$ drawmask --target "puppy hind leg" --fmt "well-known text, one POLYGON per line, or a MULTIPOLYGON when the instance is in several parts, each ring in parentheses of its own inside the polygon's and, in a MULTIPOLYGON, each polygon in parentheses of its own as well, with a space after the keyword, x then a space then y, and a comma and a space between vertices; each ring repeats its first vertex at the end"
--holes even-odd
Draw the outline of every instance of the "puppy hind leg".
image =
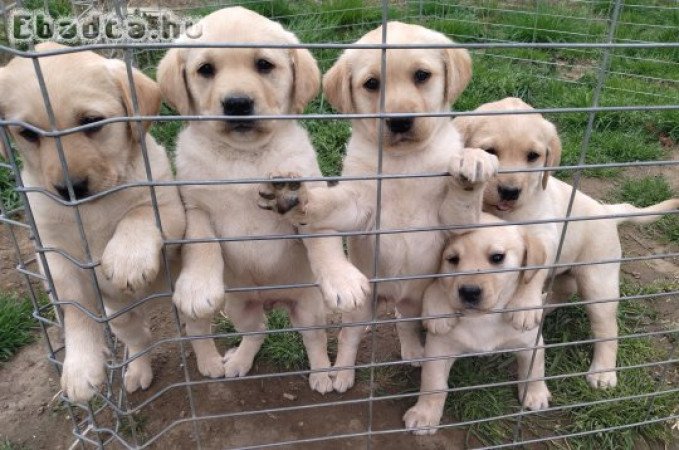
POLYGON ((139 356, 134 357, 149 347, 152 341, 152 338, 148 323, 143 311, 133 310, 110 321, 110 323, 113 333, 127 346, 129 357, 134 359, 128 363, 124 377, 124 384, 127 392, 134 392, 139 389, 145 390, 149 387, 153 378, 153 373, 150 354, 147 352, 139 356))
MULTIPOLYGON (((303 296, 289 311, 291 323, 295 327, 313 327, 324 326, 326 322, 324 305, 319 292, 309 289, 311 295, 303 296)), ((327 334, 325 329, 313 329, 300 331, 308 357, 311 370, 331 368, 330 362, 327 351, 327 334)), ((328 371, 310 373, 309 382, 311 388, 319 393, 324 394, 333 390, 333 382, 328 371)))
MULTIPOLYGON (((587 304, 586 308, 594 338, 603 340, 594 343, 594 353, 587 380, 592 387, 603 389, 616 386, 617 382, 616 364, 618 343, 617 339, 618 335, 617 314, 618 302, 606 302, 587 304)), ((578 270, 577 276, 581 298, 587 301, 619 298, 619 265, 600 265, 585 267, 578 270)))
MULTIPOLYGON (((225 373, 223 358, 219 353, 216 347, 214 339, 191 339, 191 345, 194 351, 199 372, 204 376, 212 378, 224 377, 225 373)), ((211 321, 208 319, 192 319, 185 316, 185 327, 186 335, 190 337, 195 336, 207 335, 211 333, 211 321)))
MULTIPOLYGON (((351 367, 355 365, 359 346, 365 330, 365 325, 350 326, 354 322, 368 322, 371 317, 371 304, 367 302, 353 312, 342 314, 342 322, 344 326, 341 330, 338 337, 338 350, 334 368, 351 367)), ((331 372, 331 377, 334 377, 333 386, 336 391, 342 393, 351 388, 355 382, 355 368, 347 368, 331 372)))
MULTIPOLYGON (((249 371, 253 365, 254 359, 265 339, 265 334, 256 334, 243 336, 240 344, 235 348, 228 350, 224 356, 224 360, 225 376, 228 378, 245 376, 249 371)), ((266 329, 264 312, 262 303, 254 301, 240 300, 235 300, 227 301, 226 308, 227 315, 229 316, 238 332, 246 332, 265 331, 266 329)))
MULTIPOLYGON (((551 394, 544 380, 544 371, 545 367, 544 358, 544 348, 539 348, 534 350, 532 349, 516 352, 518 367, 518 377, 520 382, 518 386, 519 401, 523 401, 523 406, 530 410, 540 410, 548 407, 551 394), (534 361, 532 355, 535 354, 534 361), (531 360, 533 364, 531 369, 531 360)), ((540 347, 544 346, 542 336, 540 336, 537 346, 540 347)), ((535 341, 535 335, 531 333, 530 342, 532 346, 535 341)))
MULTIPOLYGON (((409 320, 397 322, 396 326, 400 342, 401 356, 402 360, 409 361, 412 366, 417 367, 421 365, 421 361, 411 361, 421 359, 424 355, 424 348, 421 337, 422 329, 422 324, 420 320, 409 320)), ((421 316, 421 304, 419 305, 415 302, 411 300, 402 300, 396 304, 396 318, 416 318, 421 316)))

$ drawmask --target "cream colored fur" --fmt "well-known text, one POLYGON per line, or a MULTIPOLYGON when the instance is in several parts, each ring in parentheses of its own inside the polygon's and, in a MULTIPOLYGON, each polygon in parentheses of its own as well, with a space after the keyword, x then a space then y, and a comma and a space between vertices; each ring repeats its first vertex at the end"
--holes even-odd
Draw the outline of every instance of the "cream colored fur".
MULTIPOLYGON (((554 220, 558 222, 526 226, 526 230, 546 244, 549 264, 553 264, 564 224, 557 220, 565 218, 573 186, 538 171, 501 174, 488 184, 484 197, 484 210, 509 221, 554 220), (522 189, 518 200, 502 203, 498 193, 499 185, 522 189)), ((539 114, 509 115, 459 117, 453 122, 464 137, 465 144, 490 150, 499 157, 501 169, 524 167, 558 166, 561 148, 556 128, 539 114), (530 163, 528 156, 530 152, 535 152, 539 157, 530 163)), ((559 260, 559 264, 578 263, 593 263, 619 259, 622 255, 617 225, 626 221, 644 223, 659 219, 661 215, 653 215, 648 217, 573 221, 569 223, 559 260)), ((587 380, 593 387, 604 388, 616 386, 617 380, 615 373, 618 329, 616 319, 617 302, 586 304, 594 338, 604 340, 594 344, 594 354, 587 380)), ((568 270, 564 268, 557 270, 558 277, 555 289, 569 294, 567 286, 574 280, 577 285, 577 291, 583 301, 619 299, 619 281, 620 263, 615 263, 579 265, 568 270)), ((679 199, 672 199, 647 208, 637 208, 629 204, 605 205, 577 190, 570 217, 592 217, 623 213, 656 213, 676 210, 679 206, 679 199)), ((537 325, 542 314, 540 308, 516 312, 508 317, 518 329, 531 328, 537 325)), ((531 106, 516 98, 507 98, 500 101, 482 105, 476 111, 505 110, 531 110, 531 106)), ((540 306, 535 295, 516 296, 512 303, 514 307, 529 307, 540 306)), ((534 291, 541 290, 548 275, 545 271, 537 276, 531 284, 534 291)))
MULTIPOLYGON (((100 314, 97 290, 101 293, 106 312, 111 314, 154 292, 170 289, 165 282, 161 251, 163 238, 179 239, 184 235, 185 217, 176 187, 155 187, 164 237, 156 225, 149 188, 137 187, 120 190, 83 204, 79 208, 92 262, 101 264, 95 267, 96 285, 90 270, 79 268, 63 255, 69 255, 84 264, 88 263, 87 253, 79 232, 73 207, 64 206, 43 193, 28 193, 28 199, 42 244, 48 266, 40 268, 46 275, 48 268, 54 285, 53 299, 63 302, 65 341, 66 350, 61 381, 62 389, 71 400, 79 402, 88 400, 105 380, 105 364, 108 357, 103 326, 90 319, 73 304, 78 304, 96 315, 100 314)), ((82 52, 42 58, 40 62, 58 128, 62 129, 78 126, 87 117, 107 118, 133 115, 130 90, 124 63, 117 60, 108 60, 91 52, 82 52)), ((70 180, 87 179, 90 195, 121 184, 147 180, 137 123, 113 123, 96 130, 65 135, 61 138, 70 180)), ((21 120, 46 130, 51 129, 32 61, 15 57, 0 73, 0 111, 3 118, 21 120)), ((58 187, 65 183, 54 138, 32 136, 19 126, 10 128, 23 162, 22 179, 27 187, 44 189, 59 197, 58 187)), ((110 321, 113 332, 127 345, 130 357, 147 348, 152 340, 143 306, 139 307, 110 321)), ((130 392, 149 387, 153 376, 150 355, 146 353, 129 363, 124 378, 125 387, 130 392)), ((138 71, 133 71, 141 115, 156 115, 160 105, 160 93, 156 84, 138 71)), ((143 133, 154 180, 172 180, 172 174, 166 152, 150 135, 143 133)), ((37 45, 38 52, 60 48, 56 43, 37 45)), ((168 255, 171 261, 176 250, 169 246, 168 255)))

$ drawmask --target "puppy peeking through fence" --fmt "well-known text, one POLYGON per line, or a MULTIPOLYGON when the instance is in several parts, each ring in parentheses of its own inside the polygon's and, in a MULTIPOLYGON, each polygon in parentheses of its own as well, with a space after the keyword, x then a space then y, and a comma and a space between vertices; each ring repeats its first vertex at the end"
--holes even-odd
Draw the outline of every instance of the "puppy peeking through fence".
MULTIPOLYGON (((66 354, 62 366, 61 387, 71 401, 88 401, 106 379, 106 361, 110 357, 103 326, 94 319, 109 316, 152 293, 165 291, 165 262, 172 260, 176 249, 168 248, 166 258, 162 258, 163 239, 180 239, 185 229, 184 211, 176 186, 155 187, 155 202, 148 187, 137 186, 94 196, 123 183, 142 182, 148 180, 142 147, 148 156, 148 164, 156 180, 173 180, 167 153, 146 131, 150 122, 118 122, 96 125, 107 118, 157 114, 160 106, 160 92, 156 83, 137 70, 132 72, 138 104, 135 110, 125 65, 121 60, 106 59, 92 52, 79 52, 41 58, 40 65, 46 90, 42 93, 32 59, 16 57, 0 70, 0 115, 5 119, 22 121, 42 130, 60 130, 90 124, 88 129, 56 138, 43 136, 27 127, 8 126, 23 163, 21 178, 28 189, 27 198, 43 248, 44 259, 39 259, 42 273, 49 274, 47 288, 53 302, 61 304, 63 310, 66 354), (52 109, 49 113, 42 95, 48 95, 52 109), (162 228, 156 222, 156 207, 162 228)), ((124 375, 124 385, 128 392, 148 388, 154 375, 147 350, 152 341, 144 304, 109 320, 112 332, 125 343, 131 358, 124 375)), ((47 43, 35 47, 38 52, 65 48, 59 44, 47 43)))

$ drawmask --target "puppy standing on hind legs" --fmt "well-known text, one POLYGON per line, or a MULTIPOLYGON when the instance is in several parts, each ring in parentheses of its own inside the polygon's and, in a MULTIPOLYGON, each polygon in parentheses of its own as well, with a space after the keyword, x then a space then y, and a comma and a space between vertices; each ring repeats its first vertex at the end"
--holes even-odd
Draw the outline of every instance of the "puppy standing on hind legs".
MULTIPOLYGON (((138 122, 99 125, 60 137, 67 173, 60 162, 57 140, 16 125, 9 128, 22 159, 22 180, 27 187, 42 189, 66 202, 71 200, 67 177, 76 200, 83 201, 78 206, 87 243, 83 242, 73 207, 62 203, 39 191, 28 192, 27 197, 43 247, 60 250, 44 252, 54 287, 53 300, 76 303, 95 315, 101 314, 98 296, 102 299, 106 313, 110 315, 165 287, 161 257, 163 238, 179 239, 186 229, 184 212, 176 186, 155 186, 155 193, 164 237, 157 226, 149 187, 132 187, 89 198, 121 184, 147 181, 146 164, 143 157, 138 122), (85 243, 96 266, 94 273, 78 266, 61 252, 85 264, 89 263, 85 243)), ((99 122, 109 118, 132 116, 134 112, 126 68, 122 61, 103 58, 91 51, 41 57, 40 63, 58 130, 99 122), (82 81, 73 84, 75 75, 82 81)), ((61 380, 62 389, 71 401, 80 402, 89 400, 106 378, 105 364, 108 356, 103 327, 74 305, 64 304, 65 355, 61 380)), ((31 58, 16 57, 0 71, 0 115, 7 120, 23 121, 45 130, 52 129, 31 58)), ((109 321, 113 331, 125 344, 131 357, 147 348, 152 340, 143 304, 109 321)), ((160 105, 160 93, 157 84, 137 70, 132 70, 140 114, 144 116, 157 115, 160 105)), ((150 356, 145 354, 128 363, 123 384, 129 393, 150 386, 153 375, 150 356)), ((147 133, 143 133, 149 164, 155 180, 172 180, 171 168, 164 149, 147 133)), ((65 48, 53 42, 35 46, 41 52, 65 48)), ((168 247, 167 256, 172 261, 174 251, 168 247)), ((151 122, 143 122, 146 129, 151 122)))
MULTIPOLYGON (((535 410, 547 408, 551 395, 544 380, 544 352, 542 336, 538 336, 538 328, 517 331, 497 310, 506 309, 515 295, 528 295, 523 292, 535 276, 546 269, 531 269, 521 271, 521 267, 545 265, 546 251, 542 242, 524 229, 514 225, 475 229, 463 235, 452 237, 444 251, 439 273, 470 272, 489 270, 516 269, 508 271, 483 274, 468 274, 439 278, 430 285, 425 294, 423 315, 428 316, 462 313, 461 317, 444 317, 426 320, 425 325, 428 330, 425 348, 426 361, 422 364, 421 387, 417 404, 408 410, 404 416, 405 426, 416 434, 434 434, 441 420, 447 393, 449 373, 456 357, 469 353, 506 349, 516 354, 518 363, 518 396, 526 409, 535 410), (531 367, 534 352, 535 358, 531 367)), ((484 213, 481 223, 498 224, 503 221, 484 213)), ((534 292, 542 298, 541 292, 534 292)))
MULTIPOLYGON (((299 114, 320 89, 320 74, 315 60, 307 49, 258 48, 179 48, 170 50, 159 64, 158 77, 164 96, 181 114, 220 115, 231 116, 228 120, 191 122, 179 135, 177 146, 177 178, 185 180, 236 180, 246 178, 263 178, 276 171, 298 173, 304 176, 321 176, 307 132, 294 120, 256 120, 255 115, 299 114)), ((187 238, 209 241, 185 244, 182 250, 182 268, 173 299, 181 312, 197 320, 187 327, 187 334, 208 334, 212 315, 224 306, 238 332, 265 332, 265 309, 275 306, 287 309, 294 327, 323 327, 326 322, 324 303, 318 288, 255 289, 266 286, 316 282, 314 254, 321 258, 331 249, 342 252, 340 238, 310 239, 251 240, 250 236, 295 234, 298 230, 283 218, 257 207, 258 185, 230 183, 218 185, 184 185, 181 191, 187 210, 187 238), (243 241, 213 242, 218 237, 242 237, 243 241), (245 290, 223 295, 226 287, 245 290)), ((243 7, 221 9, 205 17, 196 26, 202 30, 198 38, 181 37, 180 42, 203 43, 234 42, 261 44, 299 44, 297 38, 278 24, 243 7)), ((243 377, 250 369, 264 338, 263 334, 243 335, 241 345, 227 352, 220 372, 220 357, 211 339, 194 342, 199 367, 205 376, 243 377)), ((317 328, 301 332, 312 370, 330 368, 325 330, 317 328)), ((350 304, 364 301, 368 290, 367 280, 362 276, 353 292, 342 291, 339 297, 350 304)), ((326 370, 310 374, 310 388, 322 393, 332 390, 332 382, 326 370)))
MULTIPOLYGON (((569 222, 559 261, 560 264, 579 263, 571 269, 558 267, 556 282, 574 281, 582 301, 619 299, 619 261, 601 265, 600 261, 615 261, 621 259, 622 253, 617 226, 624 222, 649 223, 661 218, 660 213, 679 209, 679 199, 671 199, 646 208, 638 208, 628 204, 603 204, 577 190, 570 217, 591 217, 624 214, 652 214, 647 216, 637 216, 595 220, 577 220, 569 222)), ((489 183, 484 195, 484 210, 508 221, 554 220, 550 223, 530 225, 525 227, 546 244, 549 264, 554 263, 573 187, 551 176, 549 171, 502 173, 489 183)), ((562 148, 555 126, 538 114, 456 117, 453 122, 463 136, 466 145, 479 147, 498 157, 502 168, 558 166, 562 148)), ((617 324, 617 301, 585 304, 594 337, 598 340, 594 345, 594 353, 587 380, 593 388, 613 387, 617 384, 616 363, 618 329, 617 324)), ((475 111, 512 110, 533 110, 531 106, 517 98, 506 98, 499 101, 482 105, 475 111)), ((519 328, 536 326, 540 315, 518 311, 507 317, 519 328)), ((535 306, 536 296, 517 296, 512 303, 513 307, 535 306)), ((549 274, 543 271, 532 283, 536 290, 541 289, 549 274)))
MULTIPOLYGON (((348 145, 342 174, 346 176, 374 176, 378 171, 378 154, 383 150, 382 174, 412 174, 450 172, 452 177, 404 178, 382 179, 381 229, 423 228, 476 223, 480 209, 467 201, 465 182, 477 186, 491 178, 497 171, 497 159, 478 149, 471 149, 463 153, 460 138, 447 117, 405 117, 385 119, 383 149, 379 149, 379 119, 357 119, 352 121, 352 135, 348 145)), ((385 83, 385 113, 446 112, 468 83, 471 76, 471 60, 466 49, 390 49, 386 51, 386 80, 381 80, 381 50, 352 49, 346 50, 324 77, 324 92, 329 102, 340 112, 374 114, 380 111, 380 84, 385 83)), ((262 187, 260 204, 281 213, 294 224, 301 225, 310 232, 362 231, 375 228, 377 185, 375 180, 351 181, 332 187, 304 184, 294 189, 272 183, 262 187)), ((445 233, 437 230, 417 233, 388 233, 380 236, 379 278, 425 275, 436 271, 445 233)), ((334 375, 334 390, 343 392, 352 387, 355 380, 354 366, 364 327, 351 324, 370 321, 372 314, 371 302, 362 302, 355 310, 344 312, 334 375)), ((413 318, 420 317, 422 296, 430 281, 424 277, 378 284, 378 299, 393 301, 398 317, 413 318)), ((444 35, 419 26, 390 21, 387 27, 387 41, 391 44, 452 44, 444 35)), ((373 276, 375 236, 349 237, 348 244, 350 261, 366 276, 373 276)), ((423 355, 419 321, 411 320, 397 323, 402 359, 415 361, 423 355)), ((347 265, 341 247, 334 247, 332 256, 312 257, 317 272, 322 280, 337 279, 336 286, 349 277, 332 267, 337 264, 347 265)), ((381 44, 382 32, 381 26, 363 36, 356 44, 381 44)), ((326 302, 336 301, 331 296, 326 302)))

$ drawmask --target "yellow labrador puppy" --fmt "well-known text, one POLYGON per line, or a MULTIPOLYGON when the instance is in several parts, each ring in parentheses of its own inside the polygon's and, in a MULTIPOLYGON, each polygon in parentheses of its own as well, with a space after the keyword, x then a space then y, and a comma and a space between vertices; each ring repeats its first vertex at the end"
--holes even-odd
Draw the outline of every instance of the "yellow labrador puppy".
MULTIPOLYGON (((417 404, 408 410, 404 416, 405 426, 416 434, 434 434, 441 419, 447 394, 449 372, 455 359, 465 353, 485 352, 504 349, 515 352, 518 362, 518 395, 525 408, 536 410, 547 408, 551 396, 544 379, 544 349, 530 349, 536 345, 543 347, 542 336, 538 336, 538 327, 531 330, 518 330, 502 318, 503 314, 489 311, 504 309, 516 293, 538 273, 545 270, 527 270, 521 271, 521 267, 546 264, 546 252, 543 243, 524 228, 517 226, 502 226, 477 229, 453 238, 444 250, 439 273, 470 272, 481 270, 511 270, 484 274, 470 274, 440 278, 430 285, 424 296, 424 315, 430 315, 434 310, 437 314, 462 313, 460 319, 440 318, 427 321, 425 326, 431 331, 426 335, 425 358, 441 358, 428 360, 422 364, 421 391, 417 404), (531 360, 535 351, 535 359, 531 369, 531 360)), ((481 223, 497 224, 503 221, 484 213, 481 223)))
MULTIPOLYGON (((111 314, 153 292, 149 286, 156 278, 162 283, 161 251, 164 238, 177 239, 183 236, 185 225, 184 211, 176 187, 155 187, 163 233, 157 228, 149 187, 128 188, 99 197, 79 207, 91 258, 96 264, 96 285, 89 270, 78 268, 65 254, 87 264, 86 249, 81 239, 73 208, 60 203, 54 198, 69 201, 70 195, 54 138, 43 137, 27 128, 13 125, 9 128, 23 162, 22 178, 27 187, 46 189, 52 196, 35 192, 27 194, 43 247, 55 249, 45 253, 49 269, 59 301, 77 303, 95 314, 99 313, 96 289, 100 290, 107 313, 111 314)), ((67 170, 75 200, 81 200, 121 184, 147 180, 140 139, 145 139, 151 171, 155 180, 171 180, 172 174, 165 150, 146 133, 140 136, 138 124, 120 122, 96 127, 61 137, 67 170)), ((125 65, 122 61, 102 58, 91 51, 41 58, 40 62, 58 129, 63 129, 101 121, 106 118, 132 116, 133 108, 125 65)), ((106 345, 102 327, 74 306, 65 305, 63 309, 66 350, 61 381, 63 390, 72 401, 87 401, 105 379, 106 345)), ((16 57, 0 73, 0 114, 7 120, 20 120, 45 130, 51 127, 31 59, 16 57)), ((112 330, 126 344, 131 356, 147 347, 151 337, 144 312, 137 308, 111 321, 112 330)), ((141 115, 156 115, 160 105, 160 92, 155 82, 135 69, 133 75, 141 115)), ((150 358, 148 353, 130 362, 123 380, 128 391, 147 388, 153 379, 150 358)), ((38 51, 58 49, 60 45, 49 43, 37 46, 38 51)))
MULTIPOLYGON (((170 50, 159 64, 158 78, 164 97, 182 114, 232 116, 227 120, 191 122, 179 135, 177 146, 177 178, 183 180, 233 180, 266 177, 274 171, 294 172, 309 176, 320 176, 313 148, 306 131, 294 120, 252 120, 251 116, 299 113, 319 91, 321 74, 312 55, 305 49, 247 48, 191 48, 170 50)), ((221 241, 215 243, 214 238, 252 237, 266 235, 290 235, 298 231, 287 220, 257 207, 258 185, 252 184, 182 185, 181 192, 187 211, 187 239, 214 239, 205 243, 183 245, 181 269, 173 300, 184 314, 201 319, 186 326, 189 335, 209 333, 211 316, 224 305, 225 288, 246 288, 316 282, 307 254, 307 247, 317 245, 341 248, 341 239, 221 241)), ((239 332, 265 331, 265 309, 274 306, 286 307, 294 326, 325 326, 325 308, 318 288, 290 288, 286 289, 248 290, 226 296, 226 311, 239 332)), ((208 43, 299 44, 297 38, 278 24, 243 7, 221 9, 203 18, 188 35, 180 38, 183 43, 208 43)), ((248 372, 264 339, 264 334, 245 335, 239 347, 228 352, 223 362, 212 341, 200 340, 196 352, 200 371, 207 376, 241 377, 248 372)), ((329 367, 325 330, 317 329, 302 332, 312 370, 329 367)), ((322 393, 332 390, 332 382, 327 372, 315 372, 309 378, 312 389, 322 393)))
MULTIPOLYGON (((538 114, 516 114, 518 115, 473 116, 455 118, 454 124, 463 135, 466 144, 480 147, 499 158, 501 168, 556 166, 560 162, 561 146, 555 126, 538 114)), ((568 226, 559 263, 584 263, 619 259, 622 255, 617 226, 623 222, 647 223, 657 220, 660 213, 679 209, 679 199, 673 199, 645 208, 637 208, 629 204, 603 204, 578 191, 573 202, 572 217, 585 217, 637 213, 645 213, 657 215, 601 220, 572 221, 568 226)), ((484 197, 484 210, 509 221, 561 219, 565 217, 573 186, 550 176, 549 171, 501 174, 488 184, 484 197)), ((616 320, 617 302, 591 304, 586 306, 595 338, 607 340, 595 343, 594 354, 587 380, 593 387, 602 388, 616 386, 617 325, 616 320)), ((619 263, 580 265, 571 269, 559 269, 559 286, 563 287, 576 282, 578 292, 584 301, 619 298, 619 263)), ((529 225, 527 229, 547 245, 548 263, 553 264, 564 222, 529 225)), ((507 110, 532 110, 531 106, 516 98, 507 98, 497 102, 484 104, 476 111, 507 110)), ((531 328, 537 324, 542 314, 540 308, 512 313, 511 319, 517 328, 531 328)), ((536 295, 516 296, 513 307, 539 306, 536 295)), ((533 292, 542 288, 548 273, 544 271, 531 282, 533 292)))
MULTIPOLYGON (((378 171, 379 140, 383 141, 382 170, 384 174, 415 174, 448 172, 454 177, 401 178, 383 180, 381 184, 381 210, 377 208, 377 181, 344 181, 333 187, 302 186, 298 189, 283 189, 268 185, 262 193, 265 205, 282 212, 294 222, 304 224, 313 232, 371 230, 379 224, 380 229, 408 229, 478 222, 474 206, 477 189, 497 171, 497 158, 478 149, 463 152, 461 139, 447 117, 406 117, 386 119, 382 129, 379 118, 354 120, 343 171, 344 176, 374 176, 378 171)), ((386 51, 386 80, 381 79, 381 50, 352 49, 346 50, 324 77, 324 93, 331 104, 342 113, 375 113, 380 111, 380 84, 385 83, 385 112, 390 113, 410 113, 445 112, 465 88, 471 77, 471 60, 466 49, 391 49, 386 51)), ((417 276, 435 273, 444 243, 444 231, 389 233, 381 236, 377 277, 417 276)), ((422 296, 430 281, 424 278, 380 283, 377 294, 380 299, 395 302, 398 317, 415 318, 420 316, 422 296)), ((387 26, 387 42, 393 44, 452 44, 444 35, 420 26, 391 22, 387 26)), ((373 276, 375 236, 361 236, 348 239, 350 260, 367 276, 373 276)), ((412 320, 398 323, 402 359, 409 360, 423 357, 423 346, 420 338, 421 322, 412 320)), ((354 366, 364 326, 342 328, 335 368, 354 366)), ((361 301, 355 311, 344 313, 343 323, 364 322, 371 319, 371 302, 361 301)), ((332 255, 313 259, 318 262, 317 272, 337 276, 329 263, 342 264, 345 256, 339 250, 332 255)), ((334 389, 342 393, 354 385, 354 369, 348 368, 335 373, 334 389)), ((381 43, 382 27, 364 35, 356 44, 381 43)))

